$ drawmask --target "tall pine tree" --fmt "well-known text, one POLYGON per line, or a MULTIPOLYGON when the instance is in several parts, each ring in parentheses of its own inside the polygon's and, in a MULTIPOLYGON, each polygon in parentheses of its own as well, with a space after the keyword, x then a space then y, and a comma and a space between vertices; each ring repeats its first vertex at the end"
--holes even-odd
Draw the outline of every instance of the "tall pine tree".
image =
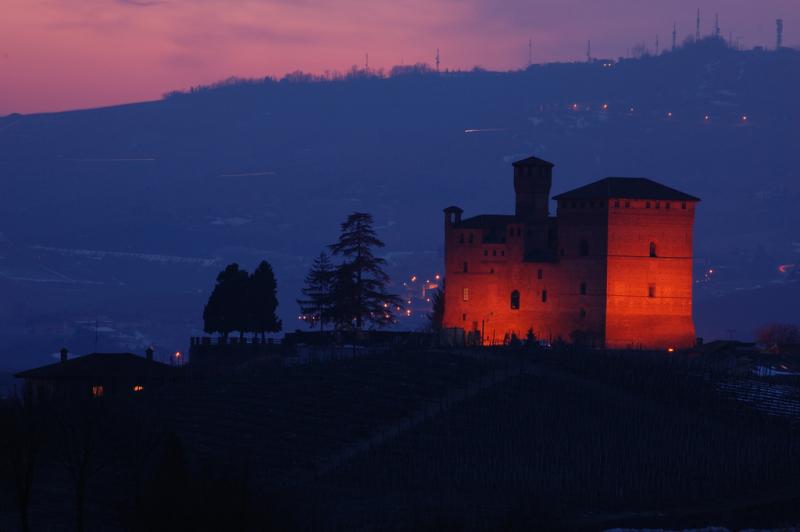
POLYGON ((335 281, 334 277, 335 271, 328 255, 322 252, 315 260, 305 279, 305 286, 302 290, 304 298, 297 301, 305 320, 312 329, 318 324, 320 328, 320 332, 324 332, 324 325, 333 321, 331 310, 332 294, 333 286, 335 281))
POLYGON ((361 329, 366 321, 379 327, 394 323, 393 309, 401 304, 399 298, 386 290, 390 279, 384 270, 385 260, 375 256, 374 250, 386 246, 377 236, 373 228, 373 217, 367 213, 352 213, 341 226, 341 233, 338 242, 329 246, 333 254, 342 257, 343 262, 337 270, 335 296, 333 300, 334 311, 341 326, 349 315, 354 322, 357 329, 361 329))
POLYGON ((205 332, 210 334, 215 333, 221 334, 226 341, 231 332, 238 330, 241 336, 247 328, 247 300, 246 296, 249 278, 247 271, 239 269, 238 264, 232 263, 218 274, 215 286, 204 309, 203 316, 205 332))
POLYGON ((248 330, 261 335, 263 341, 265 333, 280 332, 283 324, 276 314, 278 304, 277 293, 277 284, 273 269, 267 261, 262 261, 250 277, 248 281, 247 302, 248 306, 247 311, 248 330))

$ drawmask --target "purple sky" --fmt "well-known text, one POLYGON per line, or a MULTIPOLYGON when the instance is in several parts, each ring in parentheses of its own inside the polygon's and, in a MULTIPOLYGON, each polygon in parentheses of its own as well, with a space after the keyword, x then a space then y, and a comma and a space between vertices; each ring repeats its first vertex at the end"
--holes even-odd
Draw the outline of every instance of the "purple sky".
POLYGON ((723 36, 741 37, 746 48, 756 45, 775 46, 775 18, 784 18, 786 46, 800 45, 800 0, 295 0, 3 0, 0 16, 0 113, 48 111, 97 106, 159 98, 166 91, 217 81, 231 76, 254 77, 283 74, 297 69, 317 73, 363 65, 366 51, 372 68, 388 68, 399 63, 432 62, 437 47, 441 48, 442 68, 465 69, 478 65, 491 69, 512 69, 526 65, 528 37, 533 39, 533 62, 579 60, 585 56, 586 41, 591 38, 593 55, 603 57, 626 55, 631 46, 643 42, 652 49, 658 33, 662 47, 669 46, 673 20, 678 24, 679 41, 694 31, 695 9, 702 8, 702 33, 711 33, 717 11, 723 36))

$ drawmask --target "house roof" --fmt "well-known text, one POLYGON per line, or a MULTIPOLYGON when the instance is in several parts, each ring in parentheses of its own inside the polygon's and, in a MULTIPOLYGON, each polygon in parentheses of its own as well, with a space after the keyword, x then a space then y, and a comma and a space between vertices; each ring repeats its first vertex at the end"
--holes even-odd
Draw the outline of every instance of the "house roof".
POLYGON ((494 228, 505 227, 507 224, 516 222, 519 219, 514 215, 480 215, 465 219, 453 225, 456 228, 466 229, 475 228, 494 228))
POLYGON ((569 199, 597 199, 601 198, 648 199, 676 200, 681 201, 701 201, 698 198, 646 178, 638 177, 608 177, 589 184, 554 196, 554 200, 569 199))
POLYGON ((151 375, 155 372, 162 375, 166 375, 174 372, 175 368, 163 363, 150 360, 132 353, 94 353, 70 359, 64 362, 59 362, 20 372, 14 375, 16 378, 50 380, 71 379, 81 379, 106 377, 122 377, 151 375))
POLYGON ((542 159, 533 156, 527 158, 516 161, 512 163, 512 166, 542 166, 553 167, 554 164, 542 159))

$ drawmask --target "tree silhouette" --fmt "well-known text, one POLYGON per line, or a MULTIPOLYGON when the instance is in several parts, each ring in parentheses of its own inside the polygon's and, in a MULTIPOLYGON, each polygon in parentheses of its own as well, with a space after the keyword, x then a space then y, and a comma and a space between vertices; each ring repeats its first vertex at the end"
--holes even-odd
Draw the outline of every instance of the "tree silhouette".
POLYGON ((220 333, 226 340, 232 331, 238 330, 241 336, 247 328, 247 292, 249 281, 248 273, 244 270, 240 270, 238 264, 232 262, 217 276, 216 285, 204 309, 203 317, 204 323, 204 331, 209 334, 220 333))
POLYGON ((282 328, 282 323, 275 313, 278 305, 276 279, 271 265, 266 261, 262 261, 250 277, 247 284, 248 320, 247 328, 254 333, 260 333, 262 341, 266 332, 279 332, 282 328))
POLYGON ((314 327, 319 324, 320 332, 324 332, 324 325, 333 321, 331 313, 331 301, 333 286, 335 282, 335 270, 327 254, 322 252, 315 260, 305 279, 305 287, 301 290, 305 298, 297 301, 309 327, 314 327))
POLYGON ((350 215, 341 226, 341 233, 338 242, 329 246, 334 254, 342 257, 344 261, 337 271, 333 304, 334 312, 340 325, 349 313, 357 329, 361 329, 366 320, 380 327, 394 322, 393 309, 401 304, 398 297, 387 292, 386 286, 389 282, 389 277, 384 271, 385 260, 375 256, 373 250, 386 246, 377 236, 373 228, 373 219, 370 214, 357 212, 350 215))
POLYGON ((434 332, 442 331, 445 306, 444 289, 444 281, 442 281, 442 287, 435 292, 433 294, 431 298, 432 302, 432 309, 428 316, 430 323, 431 330, 434 332))

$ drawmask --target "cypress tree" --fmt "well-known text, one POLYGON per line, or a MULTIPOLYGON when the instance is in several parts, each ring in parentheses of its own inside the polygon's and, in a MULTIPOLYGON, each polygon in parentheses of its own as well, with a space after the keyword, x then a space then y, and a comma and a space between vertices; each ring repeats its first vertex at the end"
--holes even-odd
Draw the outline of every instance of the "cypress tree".
POLYGON ((322 252, 315 260, 305 279, 305 287, 301 290, 305 298, 297 301, 308 325, 312 328, 319 324, 320 332, 324 332, 324 325, 333 321, 331 313, 331 302, 335 271, 328 255, 322 252))
POLYGON ((265 333, 282 331, 282 323, 276 314, 278 304, 277 293, 277 284, 273 269, 267 261, 262 261, 248 280, 247 301, 247 314, 248 330, 260 334, 263 341, 265 333))

